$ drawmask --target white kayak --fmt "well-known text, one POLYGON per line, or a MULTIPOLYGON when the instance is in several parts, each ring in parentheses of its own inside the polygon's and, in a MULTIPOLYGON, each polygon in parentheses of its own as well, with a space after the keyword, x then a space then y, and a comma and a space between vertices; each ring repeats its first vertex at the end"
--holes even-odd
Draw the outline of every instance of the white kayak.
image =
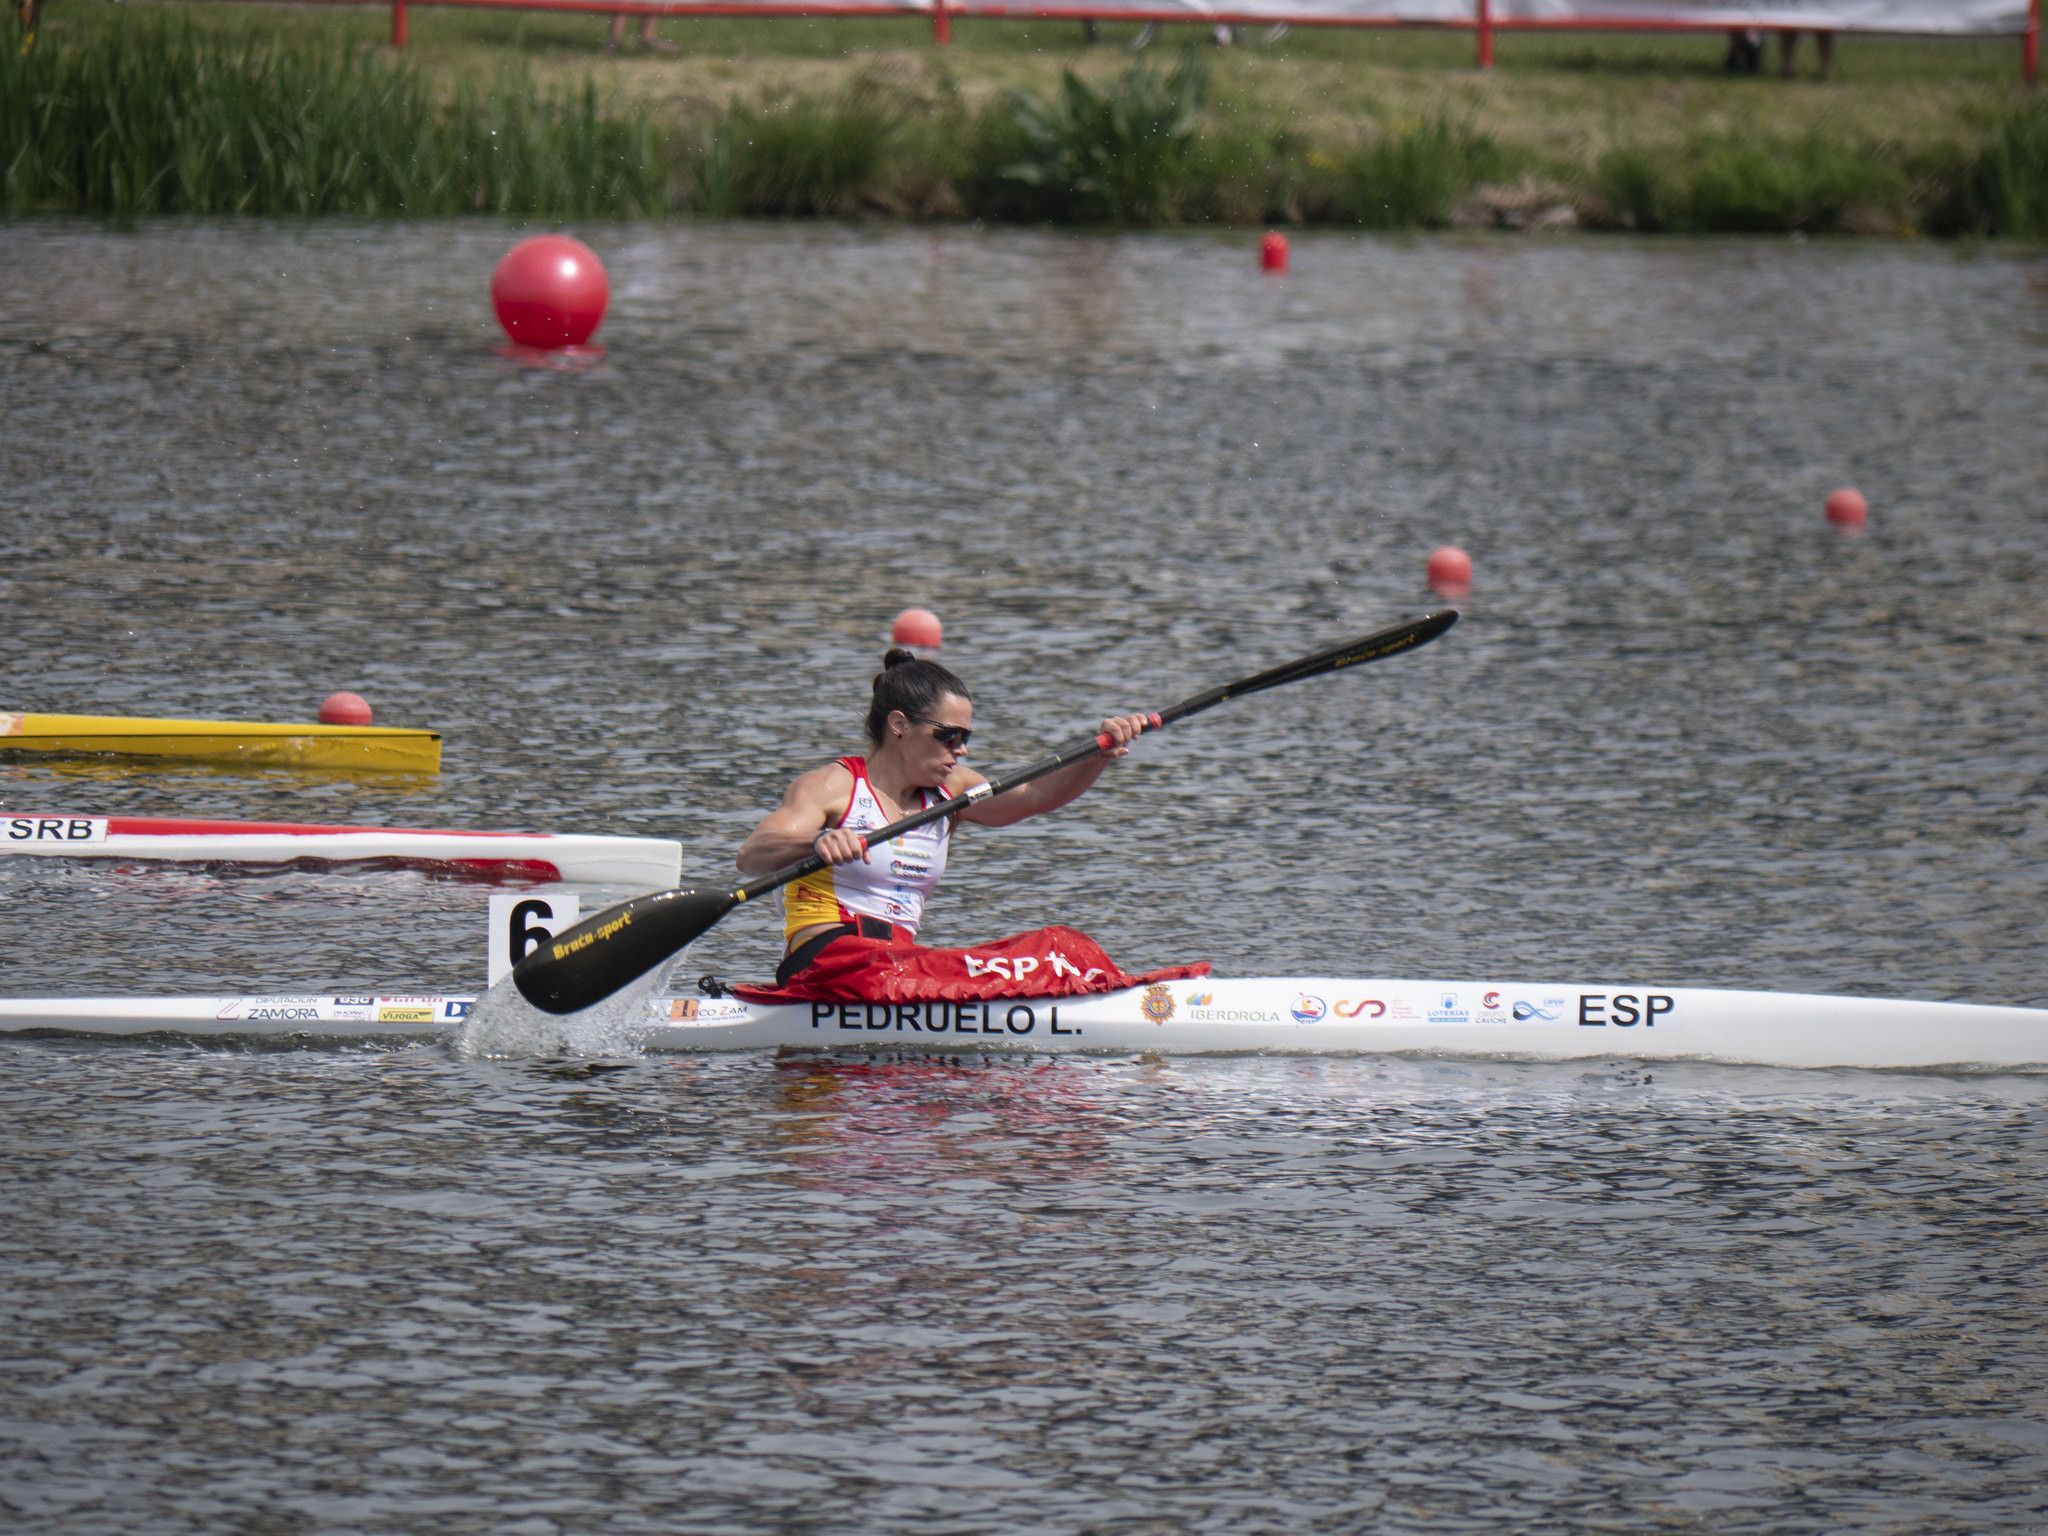
MULTIPOLYGON (((1317 978, 1220 979, 1204 977, 1076 998, 906 1004, 751 1004, 724 997, 654 996, 630 1036, 648 1050, 700 1052, 789 1048, 949 1052, 1412 1054, 1535 1060, 1602 1058, 1715 1061, 1805 1068, 1970 1069, 2048 1068, 2048 1009, 1638 985, 1317 978)), ((310 1040, 434 1036, 461 1028, 479 1001, 472 994, 0 1000, 0 1034, 48 1031, 94 1035, 259 1036, 310 1040)), ((574 1033, 575 1016, 550 1022, 574 1033)))
POLYGON ((648 891, 674 886, 680 878, 682 851, 677 841, 612 835, 440 830, 146 817, 96 817, 0 812, 0 855, 264 865, 370 863, 484 878, 601 883, 648 891))

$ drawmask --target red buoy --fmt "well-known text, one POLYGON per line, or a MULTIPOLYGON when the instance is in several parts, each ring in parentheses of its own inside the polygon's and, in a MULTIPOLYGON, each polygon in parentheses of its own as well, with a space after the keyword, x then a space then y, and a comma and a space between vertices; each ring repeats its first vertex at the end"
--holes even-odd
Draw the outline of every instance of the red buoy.
POLYGON ((1844 528, 1862 528, 1867 520, 1867 499, 1854 488, 1844 487, 1829 493, 1825 503, 1825 515, 1831 524, 1844 528))
POLYGON ((1283 273, 1287 270, 1289 255, 1289 244, 1285 235, 1275 231, 1265 233, 1260 245, 1260 261, 1263 272, 1283 273))
POLYGON ((1440 546, 1429 555, 1426 567, 1426 581, 1431 590, 1446 598, 1468 596, 1471 589, 1472 561, 1465 551, 1455 546, 1440 546))
POLYGON ((372 712, 368 703, 358 694, 344 691, 331 694, 321 704, 318 715, 319 724, 368 727, 372 722, 372 712))
POLYGON ((543 350, 585 345, 603 319, 609 296, 608 280, 602 264, 588 247, 571 237, 551 234, 530 238, 514 246, 500 261, 491 280, 491 299, 498 320, 514 343, 543 350))
POLYGON ((922 607, 903 610, 896 618, 892 627, 892 642, 907 647, 938 648, 942 642, 942 628, 937 616, 922 607))

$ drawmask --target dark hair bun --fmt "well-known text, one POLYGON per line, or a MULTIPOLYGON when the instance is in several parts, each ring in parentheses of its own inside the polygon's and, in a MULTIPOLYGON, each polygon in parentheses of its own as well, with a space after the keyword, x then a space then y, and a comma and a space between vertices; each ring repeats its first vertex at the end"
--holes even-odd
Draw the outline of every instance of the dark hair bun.
POLYGON ((917 659, 911 651, 898 647, 890 649, 885 655, 882 664, 885 670, 911 663, 917 659))

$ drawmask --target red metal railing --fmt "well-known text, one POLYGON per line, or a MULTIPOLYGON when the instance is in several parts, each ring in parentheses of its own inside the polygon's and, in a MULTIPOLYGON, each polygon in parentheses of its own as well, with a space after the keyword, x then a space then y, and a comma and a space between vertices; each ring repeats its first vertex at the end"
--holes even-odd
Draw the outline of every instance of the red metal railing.
MULTIPOLYGON (((1664 17, 1502 17, 1495 12, 1496 0, 1472 0, 1470 17, 1417 18, 1390 14, 1286 14, 1283 9, 1240 13, 1223 8, 1193 12, 1184 7, 1098 9, 1084 3, 1010 5, 1001 0, 803 0, 539 0, 392 0, 391 46, 402 49, 408 42, 408 13, 412 4, 664 17, 903 17, 930 13, 935 45, 949 43, 953 17, 1224 25, 1233 26, 1364 27, 1469 30, 1476 35, 1476 67, 1484 71, 1494 64, 1496 34, 1507 31, 1721 32, 1727 29, 1724 20, 1711 23, 1664 17)), ((2038 79, 2041 0, 2030 0, 2019 35, 2023 76, 2030 83, 2038 79)), ((1758 31, 1812 30, 1813 21, 1758 20, 1758 31)))

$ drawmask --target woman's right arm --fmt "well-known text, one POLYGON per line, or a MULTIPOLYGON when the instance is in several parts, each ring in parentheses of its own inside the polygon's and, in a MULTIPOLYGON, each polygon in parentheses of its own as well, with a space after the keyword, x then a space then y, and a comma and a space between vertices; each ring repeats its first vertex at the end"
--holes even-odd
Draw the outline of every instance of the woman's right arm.
POLYGON ((836 827, 851 797, 852 775, 837 763, 809 771, 792 782, 779 806, 763 818, 738 851, 736 862, 742 873, 752 878, 779 869, 816 851, 830 863, 844 863, 863 855, 867 844, 860 834, 836 827))

